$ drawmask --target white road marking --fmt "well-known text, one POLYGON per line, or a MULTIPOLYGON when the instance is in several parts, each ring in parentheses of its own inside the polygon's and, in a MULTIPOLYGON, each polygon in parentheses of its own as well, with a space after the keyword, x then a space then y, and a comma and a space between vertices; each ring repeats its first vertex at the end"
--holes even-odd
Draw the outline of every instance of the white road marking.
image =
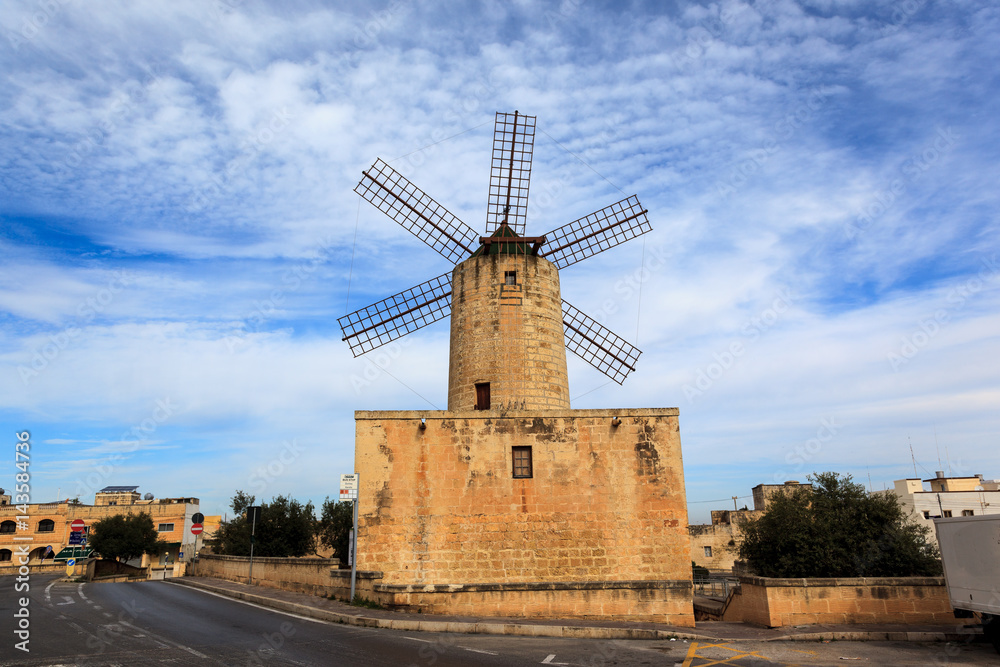
POLYGON ((136 626, 124 621, 119 621, 120 624, 131 629, 135 632, 144 632, 156 641, 165 643, 188 652, 197 657, 204 659, 209 659, 207 655, 199 652, 192 648, 170 639, 136 626))
POLYGON ((273 613, 280 614, 303 620, 322 624, 333 625, 341 625, 336 622, 313 618, 260 605, 246 601, 237 599, 205 590, 182 584, 169 584, 179 586, 234 602, 250 606, 273 613))
POLYGON ((553 661, 557 654, 549 654, 540 664, 563 665, 568 665, 571 663, 553 662, 553 661))
POLYGON ((485 654, 494 655, 500 655, 496 652, 489 651, 487 650, 483 650, 466 647, 459 646, 457 647, 467 651, 485 654))
POLYGON ((89 603, 90 602, 88 598, 84 595, 83 590, 84 585, 85 584, 81 583, 78 586, 78 593, 83 600, 89 603))
POLYGON ((58 580, 54 580, 45 588, 44 592, 46 604, 51 604, 51 589, 58 580))
POLYGON ((65 602, 58 603, 56 604, 60 606, 65 605, 74 604, 75 602, 71 597, 67 596, 63 596, 65 602))
POLYGON ((404 636, 403 638, 415 641, 427 643, 436 643, 431 640, 422 639, 413 637, 404 636))

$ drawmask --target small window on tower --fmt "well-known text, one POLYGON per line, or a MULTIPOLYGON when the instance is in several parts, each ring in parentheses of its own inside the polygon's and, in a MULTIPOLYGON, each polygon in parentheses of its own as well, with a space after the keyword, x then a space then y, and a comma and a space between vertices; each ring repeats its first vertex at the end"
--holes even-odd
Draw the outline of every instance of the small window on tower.
POLYGON ((712 547, 710 546, 704 546, 704 556, 707 558, 712 558, 712 547))
POLYGON ((505 271, 505 284, 509 286, 516 285, 517 283, 516 275, 516 271, 505 271))
POLYGON ((512 448, 513 468, 513 478, 532 478, 532 455, 530 446, 516 446, 512 448))
POLYGON ((476 399, 476 403, 474 409, 479 410, 489 410, 491 401, 490 392, 490 383, 475 383, 476 399))

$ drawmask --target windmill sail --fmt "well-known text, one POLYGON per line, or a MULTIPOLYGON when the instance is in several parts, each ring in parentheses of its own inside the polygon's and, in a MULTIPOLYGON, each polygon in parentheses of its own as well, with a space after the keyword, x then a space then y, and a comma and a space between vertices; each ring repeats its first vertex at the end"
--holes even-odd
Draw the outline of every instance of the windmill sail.
POLYGON ((646 213, 634 195, 545 234, 546 250, 539 255, 554 263, 558 269, 562 269, 648 232, 652 229, 646 213))
POLYGON ((588 363, 621 385, 629 374, 635 370, 635 365, 641 351, 564 300, 562 300, 563 322, 565 327, 566 347, 588 363))
POLYGON ((375 349, 409 333, 451 315, 451 271, 338 319, 343 333, 343 340, 348 343, 355 357, 375 349))
POLYGON ((525 230, 536 117, 521 115, 516 110, 514 114, 497 112, 496 117, 491 169, 486 230, 488 235, 492 235, 504 220, 519 235, 523 235, 525 230))
POLYGON ((378 158, 370 169, 363 172, 363 178, 355 188, 356 192, 433 249, 453 263, 457 263, 472 254, 478 246, 479 234, 414 185, 382 160, 378 158))

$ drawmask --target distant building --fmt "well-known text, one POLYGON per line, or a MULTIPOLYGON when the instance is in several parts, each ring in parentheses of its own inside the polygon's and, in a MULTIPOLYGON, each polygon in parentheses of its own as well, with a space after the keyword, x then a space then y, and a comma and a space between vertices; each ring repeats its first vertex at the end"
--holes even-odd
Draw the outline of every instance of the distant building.
POLYGON ((152 493, 141 499, 136 486, 109 486, 96 493, 94 505, 86 505, 69 499, 48 503, 31 503, 26 507, 12 503, 12 496, 0 490, 0 573, 5 568, 19 565, 15 556, 23 545, 29 544, 29 562, 62 561, 72 557, 89 555, 89 549, 71 546, 69 542, 71 533, 70 523, 82 518, 88 530, 99 519, 119 514, 149 513, 161 539, 167 543, 167 549, 153 560, 162 563, 191 560, 195 538, 190 532, 192 515, 199 511, 199 499, 190 497, 153 499, 152 493))
POLYGON ((894 491, 901 504, 913 514, 917 522, 930 528, 932 538, 936 541, 933 519, 942 517, 975 516, 987 514, 1000 514, 1000 481, 983 479, 982 475, 956 477, 946 477, 943 471, 937 471, 934 478, 923 480, 916 478, 911 478, 894 481, 894 491))
POLYGON ((691 543, 691 559, 695 564, 717 572, 727 572, 732 571, 736 558, 739 539, 741 522, 749 518, 756 518, 761 514, 776 495, 789 493, 801 488, 813 489, 811 484, 801 484, 797 481, 789 481, 782 484, 760 484, 752 488, 754 509, 744 508, 740 510, 712 510, 711 515, 712 523, 689 525, 688 530, 691 543))

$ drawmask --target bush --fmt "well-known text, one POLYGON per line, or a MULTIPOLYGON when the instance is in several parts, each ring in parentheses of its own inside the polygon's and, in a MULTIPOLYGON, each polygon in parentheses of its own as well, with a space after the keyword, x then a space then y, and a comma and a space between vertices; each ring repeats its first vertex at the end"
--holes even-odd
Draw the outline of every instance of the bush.
POLYGON ((803 487, 787 494, 776 495, 760 517, 745 519, 740 525, 742 537, 739 547, 739 557, 755 575, 769 577, 831 577, 938 576, 942 570, 936 546, 927 542, 928 528, 917 524, 907 513, 892 493, 867 494, 863 485, 852 482, 851 477, 828 472, 810 476, 814 489, 803 487))

